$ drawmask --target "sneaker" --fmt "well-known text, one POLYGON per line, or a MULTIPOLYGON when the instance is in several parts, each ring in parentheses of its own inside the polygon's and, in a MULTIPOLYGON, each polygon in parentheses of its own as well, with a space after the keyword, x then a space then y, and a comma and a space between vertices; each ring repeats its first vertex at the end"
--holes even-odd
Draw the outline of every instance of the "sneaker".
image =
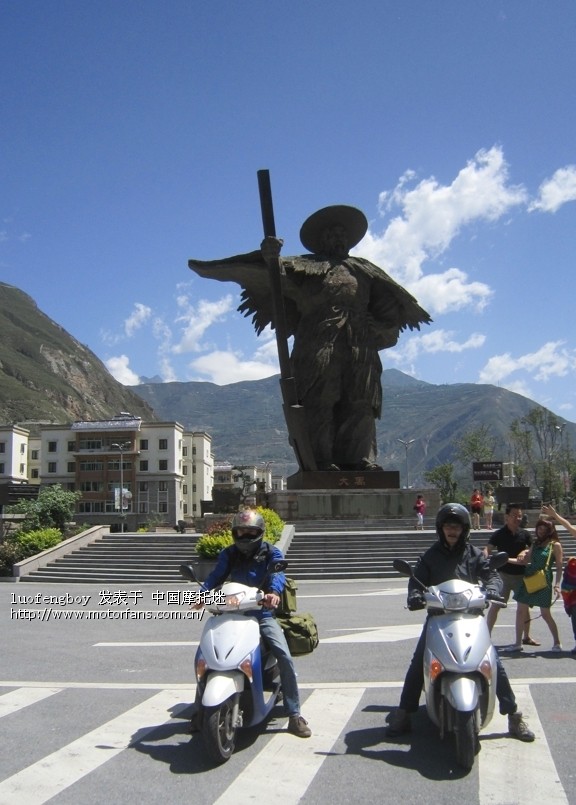
POLYGON ((534 733, 529 729, 526 723, 523 719, 521 711, 508 715, 508 724, 509 734, 513 737, 515 737, 524 742, 530 742, 534 741, 535 737, 534 733))
POLYGON ((302 738, 306 738, 311 737, 312 733, 307 721, 300 715, 294 715, 289 717, 288 726, 288 732, 302 738))
POLYGON ((563 651, 561 644, 554 644, 552 648, 551 647, 551 652, 558 653, 563 651))
POLYGON ((523 649, 522 645, 512 644, 511 644, 500 649, 501 652, 510 653, 519 653, 523 651, 523 649))
POLYGON ((387 731, 387 735, 392 736, 402 735, 411 731, 411 719, 410 714, 401 708, 396 708, 395 710, 391 711, 386 719, 388 723, 387 731))

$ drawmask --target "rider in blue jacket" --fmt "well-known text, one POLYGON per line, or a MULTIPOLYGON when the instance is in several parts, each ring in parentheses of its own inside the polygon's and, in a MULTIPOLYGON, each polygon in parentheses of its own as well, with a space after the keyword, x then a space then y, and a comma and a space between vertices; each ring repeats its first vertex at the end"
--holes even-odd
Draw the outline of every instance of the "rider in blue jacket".
POLYGON ((265 579, 269 564, 283 559, 283 554, 278 548, 264 541, 265 521, 257 511, 248 509, 234 515, 231 528, 234 543, 220 552, 214 569, 202 584, 201 590, 206 592, 220 586, 229 578, 235 582, 259 588, 266 582, 262 604, 262 610, 257 616, 260 622, 260 632, 278 662, 282 687, 284 708, 288 717, 288 731, 299 737, 307 738, 312 734, 307 722, 301 715, 298 686, 293 660, 282 629, 274 616, 274 610, 280 602, 280 597, 285 585, 284 572, 273 573, 265 579))

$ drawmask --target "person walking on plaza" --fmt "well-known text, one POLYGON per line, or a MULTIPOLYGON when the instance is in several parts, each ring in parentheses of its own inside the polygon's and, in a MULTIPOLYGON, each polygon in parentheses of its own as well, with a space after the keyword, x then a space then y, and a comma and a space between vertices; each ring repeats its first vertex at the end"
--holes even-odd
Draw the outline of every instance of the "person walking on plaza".
MULTIPOLYGON (((493 533, 484 551, 487 557, 493 551, 505 551, 511 559, 516 559, 528 550, 532 542, 531 536, 527 530, 521 527, 521 523, 524 516, 522 505, 518 503, 510 503, 506 505, 505 516, 505 525, 493 533)), ((520 586, 524 573, 524 565, 510 561, 499 570, 503 585, 502 595, 507 603, 511 594, 520 586)), ((487 624, 491 633, 497 619, 500 608, 493 604, 487 614, 487 624)), ((535 646, 541 645, 529 635, 529 621, 524 626, 523 644, 535 646)))
POLYGON ((562 651, 557 625, 551 613, 551 607, 555 599, 559 597, 563 563, 563 550, 553 523, 547 520, 539 519, 535 528, 535 541, 528 551, 510 562, 525 566, 525 572, 521 582, 513 596, 517 602, 516 619, 516 642, 504 649, 509 652, 521 652, 523 648, 521 640, 524 626, 530 620, 529 609, 538 605, 542 617, 549 628, 553 639, 552 652, 562 651), (525 584, 529 577, 540 570, 545 572, 546 587, 534 592, 529 592, 525 584), (555 581, 553 585, 552 559, 555 566, 555 581))
POLYGON ((483 496, 479 490, 475 487, 470 499, 470 508, 472 515, 472 527, 476 530, 480 530, 480 517, 483 512, 484 504, 484 500, 483 496))
MULTIPOLYGON (((576 641, 576 558, 572 557, 567 561, 564 571, 561 586, 561 593, 563 600, 565 612, 570 617, 575 641, 576 641)), ((570 653, 576 656, 576 644, 570 653)))
POLYGON ((415 530, 424 530, 424 517, 426 510, 426 503, 422 494, 418 494, 413 508, 416 513, 416 518, 415 530))
MULTIPOLYGON (((439 510, 436 517, 436 528, 437 540, 418 560, 408 586, 408 609, 420 609, 425 607, 424 597, 417 581, 428 587, 455 578, 475 584, 484 583, 489 593, 501 595, 502 582, 496 571, 490 569, 489 562, 483 551, 470 544, 469 537, 471 528, 469 511, 458 503, 448 503, 439 510)), ((417 712, 424 681, 423 663, 426 639, 426 628, 425 624, 406 675, 400 699, 399 707, 391 711, 388 717, 387 735, 397 736, 411 731, 411 714, 417 712)), ((508 727, 510 735, 522 741, 533 741, 535 737, 518 710, 516 700, 502 661, 498 658, 497 667, 496 695, 499 702, 500 713, 508 716, 508 727)))

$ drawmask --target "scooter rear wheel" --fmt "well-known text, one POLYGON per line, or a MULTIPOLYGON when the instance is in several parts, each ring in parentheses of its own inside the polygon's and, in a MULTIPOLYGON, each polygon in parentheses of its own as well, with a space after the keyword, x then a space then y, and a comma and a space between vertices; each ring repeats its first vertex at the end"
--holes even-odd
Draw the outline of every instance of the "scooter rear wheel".
POLYGON ((467 712, 456 712, 454 729, 455 733, 456 751, 456 757, 457 763, 465 769, 469 770, 473 767, 477 744, 477 739, 475 727, 475 715, 472 710, 467 712))
POLYGON ((234 751, 237 728, 237 705, 239 698, 239 694, 234 694, 218 706, 205 708, 203 720, 202 733, 204 744, 210 756, 215 762, 220 764, 226 762, 234 751))

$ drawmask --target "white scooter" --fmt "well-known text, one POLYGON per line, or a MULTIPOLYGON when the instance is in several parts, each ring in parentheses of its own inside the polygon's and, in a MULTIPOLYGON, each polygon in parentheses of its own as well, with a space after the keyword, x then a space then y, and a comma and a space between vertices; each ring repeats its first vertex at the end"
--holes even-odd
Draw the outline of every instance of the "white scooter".
MULTIPOLYGON (((424 591, 425 607, 428 611, 423 667, 426 705, 429 717, 439 727, 441 739, 448 733, 455 733, 456 759, 459 765, 469 770, 473 767, 475 755, 479 747, 478 734, 490 721, 494 710, 496 694, 497 654, 493 647, 483 611, 493 602, 500 606, 506 606, 504 602, 489 598, 483 587, 456 578, 428 588, 416 579, 408 562, 397 559, 392 564, 397 571, 414 579, 424 591)), ((490 556, 490 568, 495 569, 506 563, 508 556, 504 552, 490 556)))
MULTIPOLYGON (((205 593, 207 611, 213 615, 205 624, 195 659, 196 680, 198 688, 196 699, 198 709, 194 716, 195 725, 200 731, 208 753, 215 762, 222 763, 228 760, 234 750, 238 728, 254 726, 264 721, 278 700, 280 692, 280 677, 277 662, 269 650, 265 649, 260 634, 259 622, 254 613, 262 611, 260 602, 264 596, 262 590, 233 582, 225 582, 220 589, 205 593)), ((199 582, 191 565, 180 565, 180 573, 190 581, 199 582)), ((268 574, 282 571, 289 565, 285 560, 274 564, 268 574)))

